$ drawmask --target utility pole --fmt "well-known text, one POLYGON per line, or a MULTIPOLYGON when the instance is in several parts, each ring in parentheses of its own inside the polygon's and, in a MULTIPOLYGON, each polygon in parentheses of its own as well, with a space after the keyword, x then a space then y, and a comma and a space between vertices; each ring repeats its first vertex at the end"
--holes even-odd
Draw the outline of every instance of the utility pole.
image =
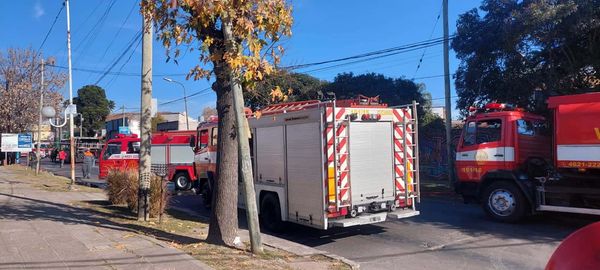
POLYGON ((444 55, 444 71, 445 93, 445 120, 446 142, 446 148, 448 164, 448 186, 451 187, 454 182, 454 158, 452 154, 452 129, 451 125, 452 121, 451 114, 452 107, 451 103, 451 99, 449 67, 449 39, 448 16, 448 0, 443 0, 443 21, 444 41, 443 45, 444 55))
MULTIPOLYGON (((229 80, 233 95, 233 100, 236 123, 236 128, 238 147, 238 159, 240 164, 245 197, 247 222, 249 228, 251 244, 251 249, 254 254, 263 253, 262 243, 258 218, 258 213, 253 178, 252 166, 249 147, 249 140, 250 135, 247 120, 244 111, 244 106, 242 89, 239 80, 229 68, 229 80)), ((232 26, 230 20, 223 22, 223 31, 226 48, 231 51, 235 50, 235 40, 232 33, 232 26)))
POLYGON ((41 79, 40 90, 39 119, 38 124, 37 145, 37 152, 36 171, 36 175, 40 174, 39 173, 40 168, 41 150, 41 129, 43 118, 42 114, 43 102, 44 80, 44 60, 42 57, 41 64, 41 79))
POLYGON ((141 141, 139 167, 139 180, 140 184, 138 202, 138 220, 143 220, 147 221, 149 218, 149 211, 148 207, 149 199, 149 194, 151 171, 151 122, 152 84, 152 43, 153 29, 152 22, 147 20, 143 15, 143 35, 141 87, 141 107, 140 132, 141 141))
MULTIPOLYGON (((70 18, 70 13, 69 0, 65 0, 66 11, 67 21, 67 38, 68 60, 68 66, 69 88, 69 104, 72 108, 73 102, 72 79, 71 41, 70 18)), ((70 144, 70 160, 71 178, 71 182, 68 188, 72 189, 75 182, 75 164, 74 129, 74 116, 71 111, 69 115, 69 122, 70 144)))

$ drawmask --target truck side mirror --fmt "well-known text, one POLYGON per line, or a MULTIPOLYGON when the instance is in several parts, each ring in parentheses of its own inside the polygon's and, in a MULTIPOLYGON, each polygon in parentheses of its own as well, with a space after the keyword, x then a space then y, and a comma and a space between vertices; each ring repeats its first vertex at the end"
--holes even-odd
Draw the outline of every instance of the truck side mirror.
POLYGON ((194 148, 196 145, 196 139, 194 135, 190 135, 189 144, 190 147, 194 148))

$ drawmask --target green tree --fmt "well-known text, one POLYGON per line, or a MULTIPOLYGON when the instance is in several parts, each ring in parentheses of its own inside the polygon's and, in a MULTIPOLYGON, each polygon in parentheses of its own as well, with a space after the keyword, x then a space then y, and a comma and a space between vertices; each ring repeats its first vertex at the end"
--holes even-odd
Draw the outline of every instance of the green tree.
POLYGON ((452 42, 452 46, 461 62, 455 76, 456 91, 459 96, 457 106, 464 112, 469 106, 482 104, 493 100, 515 104, 530 109, 535 109, 533 95, 536 90, 546 95, 557 95, 581 93, 600 90, 600 8, 600 0, 557 0, 553 1, 541 0, 520 1, 514 0, 484 0, 478 10, 474 9, 460 15, 457 25, 457 34, 452 42))
MULTIPOLYGON (((115 105, 113 101, 107 99, 104 89, 95 85, 85 85, 77 91, 77 97, 73 98, 73 103, 77 105, 78 112, 82 114, 84 120, 82 124, 83 130, 82 136, 93 136, 98 133, 104 126, 106 117, 110 114, 111 110, 114 109, 115 105)), ((78 118, 77 121, 81 121, 78 118)))
POLYGON ((382 74, 370 73, 358 75, 351 73, 340 73, 334 79, 334 81, 324 86, 324 92, 331 92, 335 93, 337 99, 349 99, 354 98, 360 94, 371 97, 379 96, 381 101, 391 106, 410 104, 413 100, 419 103, 418 109, 418 113, 420 124, 424 125, 435 119, 431 112, 431 97, 430 93, 426 91, 424 84, 416 83, 413 81, 401 78, 394 78, 386 77, 382 74))
POLYGON ((327 83, 307 74, 291 73, 284 71, 278 71, 266 76, 264 80, 257 83, 254 91, 246 91, 244 94, 246 105, 254 110, 273 104, 284 102, 288 102, 306 100, 317 99, 321 99, 321 90, 327 83))

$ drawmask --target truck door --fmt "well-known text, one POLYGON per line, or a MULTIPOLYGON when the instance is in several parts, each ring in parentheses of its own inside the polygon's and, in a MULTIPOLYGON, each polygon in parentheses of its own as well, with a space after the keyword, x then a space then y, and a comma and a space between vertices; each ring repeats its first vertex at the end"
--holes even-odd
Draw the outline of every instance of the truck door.
POLYGON ((462 181, 471 181, 476 182, 480 181, 481 177, 490 171, 506 168, 506 162, 507 157, 514 161, 514 147, 506 147, 503 125, 505 127, 503 118, 490 118, 484 119, 471 120, 466 123, 461 140, 456 153, 456 165, 458 178, 462 181))
POLYGON ((209 169, 209 165, 216 162, 215 157, 211 155, 211 151, 209 151, 210 142, 209 129, 201 129, 198 134, 196 155, 195 153, 194 158, 194 162, 196 167, 196 171, 198 175, 197 178, 207 178, 207 172, 209 169))
POLYGON ((120 142, 108 142, 105 146, 101 153, 100 157, 99 166, 99 178, 106 178, 110 169, 120 167, 121 165, 122 159, 110 158, 120 154, 122 143, 120 142))

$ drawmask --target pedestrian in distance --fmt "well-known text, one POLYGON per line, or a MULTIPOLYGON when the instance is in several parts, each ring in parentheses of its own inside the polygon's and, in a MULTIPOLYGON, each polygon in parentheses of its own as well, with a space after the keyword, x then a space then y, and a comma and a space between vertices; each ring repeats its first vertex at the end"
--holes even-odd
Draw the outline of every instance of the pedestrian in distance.
POLYGON ((58 157, 60 161, 60 167, 61 169, 64 165, 64 164, 66 157, 66 151, 65 153, 64 149, 61 149, 58 154, 58 157))
POLYGON ((83 164, 83 178, 88 179, 90 179, 90 174, 92 166, 94 160, 94 156, 92 152, 88 149, 85 149, 84 153, 83 164))

